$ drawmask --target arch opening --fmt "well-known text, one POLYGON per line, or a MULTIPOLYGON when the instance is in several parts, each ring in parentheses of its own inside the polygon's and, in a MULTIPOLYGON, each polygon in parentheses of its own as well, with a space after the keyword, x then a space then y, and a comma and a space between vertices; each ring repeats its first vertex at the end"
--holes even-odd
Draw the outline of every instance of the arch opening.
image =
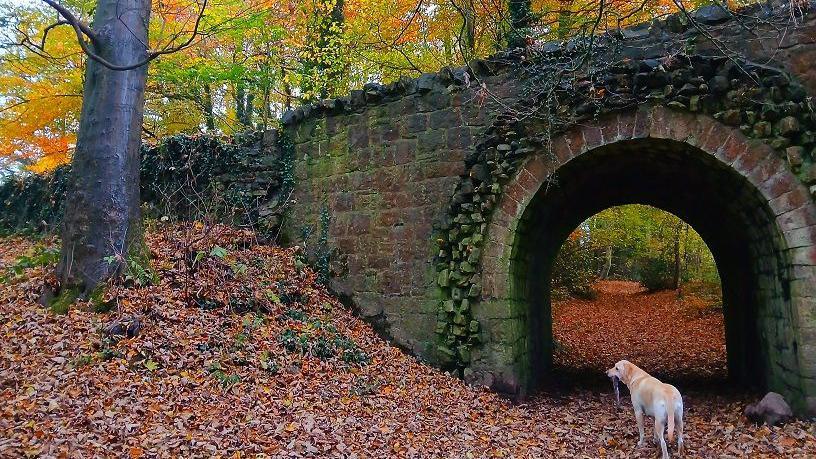
POLYGON ((584 220, 606 208, 629 204, 644 204, 671 212, 695 228, 712 251, 721 276, 728 368, 730 379, 745 385, 767 387, 788 393, 798 391, 795 331, 792 326, 789 264, 786 259, 786 246, 773 214, 759 192, 741 175, 709 154, 689 144, 667 139, 644 138, 607 144, 573 158, 556 170, 534 195, 516 224, 510 256, 509 299, 519 318, 524 335, 519 353, 521 385, 531 389, 547 380, 551 371, 553 350, 550 280, 556 254, 569 233, 584 220))
POLYGON ((560 248, 553 265, 550 285, 553 329, 553 374, 562 385, 606 384, 604 373, 615 358, 624 358, 640 366, 656 377, 688 387, 707 388, 720 387, 727 378, 726 351, 721 286, 716 264, 708 247, 692 226, 673 214, 650 206, 626 205, 606 209, 590 217, 573 230, 560 248))

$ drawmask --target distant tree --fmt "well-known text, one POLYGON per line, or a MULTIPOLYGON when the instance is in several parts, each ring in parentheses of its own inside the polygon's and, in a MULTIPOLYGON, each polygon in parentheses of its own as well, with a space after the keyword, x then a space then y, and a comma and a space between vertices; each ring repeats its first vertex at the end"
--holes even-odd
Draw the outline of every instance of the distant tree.
POLYGON ((306 100, 325 98, 330 94, 334 94, 347 69, 347 56, 343 30, 345 21, 344 0, 314 0, 308 3, 312 8, 309 14, 309 18, 306 30, 307 40, 302 51, 302 75, 301 86, 302 98, 306 100))

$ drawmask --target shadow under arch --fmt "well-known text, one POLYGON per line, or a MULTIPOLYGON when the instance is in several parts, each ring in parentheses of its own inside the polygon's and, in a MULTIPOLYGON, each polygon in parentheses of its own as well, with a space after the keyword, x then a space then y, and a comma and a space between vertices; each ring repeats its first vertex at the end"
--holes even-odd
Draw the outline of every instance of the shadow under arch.
MULTIPOLYGON (((791 380, 789 373, 798 374, 797 344, 791 309, 790 264, 786 258, 786 242, 776 223, 776 217, 758 190, 743 176, 710 154, 686 143, 669 139, 643 138, 613 142, 583 153, 561 165, 539 189, 523 211, 513 234, 509 274, 510 300, 522 321, 521 383, 529 389, 545 380, 552 363, 552 334, 550 292, 550 279, 553 260, 566 237, 581 221, 608 207, 627 204, 645 204, 671 212, 684 220, 697 230, 713 253, 722 280, 729 376, 740 383, 770 388, 799 398, 793 403, 802 402, 802 393, 797 380, 791 380)), ((612 329, 598 333, 614 333, 612 329)))

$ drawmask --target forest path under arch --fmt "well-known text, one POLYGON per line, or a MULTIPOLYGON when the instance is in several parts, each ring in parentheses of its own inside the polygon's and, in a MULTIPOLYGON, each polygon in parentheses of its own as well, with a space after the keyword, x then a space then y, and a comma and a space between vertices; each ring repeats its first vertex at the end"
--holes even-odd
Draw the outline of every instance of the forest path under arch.
POLYGON ((722 382, 727 376, 726 346, 721 302, 707 295, 703 296, 685 285, 679 289, 648 293, 638 282, 622 280, 598 281, 594 286, 597 296, 593 299, 569 298, 553 302, 553 332, 556 345, 554 353, 554 365, 557 372, 581 378, 605 379, 602 372, 618 360, 627 359, 667 382, 698 386, 699 382, 707 386, 722 382))

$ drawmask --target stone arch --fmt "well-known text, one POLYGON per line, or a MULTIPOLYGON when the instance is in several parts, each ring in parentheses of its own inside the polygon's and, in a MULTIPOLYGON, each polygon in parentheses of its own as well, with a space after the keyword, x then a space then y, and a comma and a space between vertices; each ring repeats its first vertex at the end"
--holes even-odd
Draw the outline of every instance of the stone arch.
POLYGON ((611 205, 639 202, 654 205, 679 215, 697 229, 712 249, 723 279, 730 372, 739 380, 759 376, 766 387, 784 393, 800 411, 813 404, 816 391, 816 333, 805 325, 812 322, 816 292, 816 208, 807 191, 773 148, 705 115, 673 111, 661 106, 644 106, 636 110, 607 115, 587 126, 575 126, 552 140, 550 151, 529 155, 504 188, 488 225, 481 261, 483 286, 480 300, 473 308, 473 317, 481 323, 481 346, 474 352, 466 378, 513 394, 523 394, 545 375, 550 354, 549 271, 553 257, 568 233, 582 220, 611 205))

